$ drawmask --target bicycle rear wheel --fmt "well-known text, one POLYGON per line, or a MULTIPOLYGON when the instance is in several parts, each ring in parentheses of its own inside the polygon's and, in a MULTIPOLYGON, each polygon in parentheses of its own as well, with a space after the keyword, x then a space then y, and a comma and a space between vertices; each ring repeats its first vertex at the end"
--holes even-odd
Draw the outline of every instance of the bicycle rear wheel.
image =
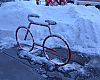
POLYGON ((67 43, 64 39, 57 35, 51 35, 49 36, 48 36, 44 39, 43 44, 43 52, 47 59, 53 63, 57 66, 62 66, 68 63, 69 63, 69 62, 71 58, 71 49, 70 49, 68 44, 67 43))
POLYGON ((34 46, 34 41, 33 36, 29 29, 23 26, 21 26, 17 28, 16 33, 16 40, 17 44, 20 49, 29 51, 29 52, 33 50, 34 46), (27 35, 27 36, 25 40, 26 33, 27 35), (29 34, 27 34, 27 33, 28 33, 29 34))

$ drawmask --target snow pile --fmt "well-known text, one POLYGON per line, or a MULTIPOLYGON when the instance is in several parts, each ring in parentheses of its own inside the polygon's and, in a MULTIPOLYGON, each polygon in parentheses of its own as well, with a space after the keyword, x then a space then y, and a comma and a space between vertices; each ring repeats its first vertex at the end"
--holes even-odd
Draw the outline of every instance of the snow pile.
POLYGON ((44 65, 48 68, 47 69, 51 71, 56 70, 60 72, 67 73, 71 71, 77 71, 83 73, 81 74, 85 74, 84 71, 86 70, 83 68, 84 67, 74 62, 70 64, 67 64, 63 66, 56 67, 54 63, 53 62, 48 60, 44 57, 37 56, 38 53, 36 52, 32 53, 34 52, 29 52, 22 50, 20 50, 18 54, 19 57, 22 58, 26 59, 31 62, 29 63, 31 64, 35 64, 36 63, 37 64, 44 65))
POLYGON ((76 63, 71 63, 73 64, 67 64, 63 66, 58 68, 59 71, 64 72, 72 71, 76 71, 85 72, 83 71, 85 70, 81 71, 83 69, 82 66, 76 63))
MULTIPOLYGON (((53 20, 57 22, 57 25, 51 26, 52 33, 57 34, 59 34, 63 36, 68 42, 70 46, 73 50, 87 53, 91 53, 100 54, 100 39, 99 35, 100 29, 100 11, 94 7, 93 6, 89 7, 73 5, 74 4, 69 4, 65 6, 46 6, 40 5, 38 6, 36 5, 32 2, 19 2, 21 3, 13 2, 15 3, 11 2, 13 3, 7 3, 0 7, 0 30, 3 31, 1 30, 11 31, 12 34, 11 33, 9 37, 15 40, 15 36, 12 35, 15 34, 15 32, 16 28, 20 25, 24 25, 27 26, 28 24, 27 16, 28 14, 32 14, 34 13, 39 15, 40 16, 39 20, 42 21, 40 20, 44 21, 46 19, 53 20)), ((49 34, 47 28, 37 26, 33 26, 31 29, 32 32, 34 36, 37 41, 38 42, 43 40, 45 36, 47 36, 49 34)), ((0 34, 0 38, 5 38, 6 36, 2 34, 0 34)))

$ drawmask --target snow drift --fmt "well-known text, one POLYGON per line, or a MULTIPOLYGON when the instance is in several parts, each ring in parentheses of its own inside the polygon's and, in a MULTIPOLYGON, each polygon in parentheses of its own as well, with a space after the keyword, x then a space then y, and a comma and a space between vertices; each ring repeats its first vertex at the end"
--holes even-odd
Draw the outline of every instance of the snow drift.
MULTIPOLYGON (((43 21, 46 19, 53 20, 57 22, 57 25, 51 26, 52 33, 59 34, 63 36, 68 42, 70 46, 73 50, 82 52, 86 53, 95 54, 100 54, 100 39, 99 35, 100 29, 100 10, 96 9, 95 7, 91 6, 88 7, 79 5, 69 4, 65 6, 50 6, 36 5, 32 2, 8 2, 10 3, 3 4, 0 8, 0 38, 4 38, 11 39, 15 40, 15 31, 18 26, 21 25, 27 26, 28 25, 28 21, 27 18, 28 14, 32 14, 34 13, 39 15, 41 17, 37 20, 43 21), (8 31, 8 35, 2 34, 8 31)), ((40 41, 43 40, 45 33, 45 37, 48 33, 47 29, 43 27, 36 26, 32 25, 35 27, 31 29, 31 30, 36 38, 36 40, 40 41), (38 36, 41 35, 40 37, 38 36)), ((4 42, 2 41, 1 41, 2 43, 4 42)))

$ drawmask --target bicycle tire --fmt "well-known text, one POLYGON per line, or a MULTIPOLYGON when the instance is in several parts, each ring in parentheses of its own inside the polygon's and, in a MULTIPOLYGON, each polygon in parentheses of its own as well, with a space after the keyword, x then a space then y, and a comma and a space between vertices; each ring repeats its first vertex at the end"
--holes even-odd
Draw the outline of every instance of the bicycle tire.
MULTIPOLYGON (((66 40, 65 40, 61 37, 57 35, 50 35, 46 37, 43 42, 43 52, 46 58, 50 61, 56 65, 54 66, 63 66, 70 62, 72 53, 71 54, 71 49, 70 49, 68 44, 67 44, 66 40), (45 50, 47 50, 46 46, 47 48, 46 44, 47 42, 51 43, 47 40, 51 38, 56 38, 62 41, 65 45, 67 49, 65 49, 67 53, 67 57, 65 61, 62 63, 58 63, 54 62, 52 59, 51 60, 49 56, 51 53, 49 53, 45 50)), ((53 48, 49 48, 47 49, 51 49, 51 52, 54 48, 52 49, 53 48)), ((56 54, 52 53, 54 56, 56 54)), ((60 58, 61 56, 63 54, 60 54, 60 58)), ((61 49, 63 49, 62 47, 61 49)), ((58 57, 57 54, 56 55, 58 57)), ((48 44, 47 43, 47 45, 48 45, 48 44)), ((65 47, 64 46, 64 48, 65 48, 65 47)), ((57 48, 55 48, 55 49, 56 49, 57 48)), ((51 57, 52 57, 52 56, 51 55, 51 57)), ((61 57, 61 59, 62 59, 62 58, 61 57)))
MULTIPOLYGON (((27 49, 23 49, 25 48, 21 46, 23 46, 23 42, 22 44, 19 40, 19 35, 18 37, 19 30, 23 29, 27 31, 25 32, 27 32, 28 32, 28 36, 29 34, 32 40, 32 45, 24 44, 25 46, 30 47, 30 49, 26 51, 32 52, 31 51, 33 50, 34 46, 34 39, 32 34, 28 28, 24 26, 19 26, 16 30, 16 41, 19 48, 20 49, 25 50, 27 49)), ((26 33, 25 34, 23 37, 24 37, 23 41, 24 39, 26 42, 27 37, 25 40, 25 37, 26 33)))

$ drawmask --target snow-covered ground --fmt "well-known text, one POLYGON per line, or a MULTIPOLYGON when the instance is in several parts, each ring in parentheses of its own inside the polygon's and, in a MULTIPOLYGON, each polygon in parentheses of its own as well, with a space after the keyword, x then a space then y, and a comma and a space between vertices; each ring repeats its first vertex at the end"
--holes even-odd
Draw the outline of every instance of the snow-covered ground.
MULTIPOLYGON (((28 14, 37 14, 41 17, 38 19, 33 19, 33 20, 41 22, 44 22, 44 20, 53 20, 57 22, 57 24, 52 26, 51 27, 52 33, 61 35, 66 39, 72 50, 81 52, 86 53, 90 55, 100 55, 100 39, 99 35, 100 29, 100 10, 92 6, 88 6, 88 7, 80 5, 68 4, 64 6, 49 6, 39 5, 37 6, 34 2, 28 1, 29 2, 25 1, 26 2, 10 2, 2 4, 2 5, 0 8, 0 49, 5 48, 9 48, 15 45, 16 44, 15 37, 15 32, 18 26, 22 25, 24 26, 28 26, 28 22, 29 23, 27 18, 28 14)), ((38 26, 33 26, 35 27, 31 28, 31 31, 35 39, 38 43, 41 43, 44 38, 44 37, 48 35, 48 31, 47 28, 38 26)), ((44 57, 37 56, 36 54, 34 55, 25 51, 21 51, 23 52, 19 52, 21 57, 25 56, 24 55, 29 57, 33 61, 40 64, 44 64, 45 63, 50 66, 49 69, 51 70, 55 68, 55 66, 51 66, 54 64, 50 64, 50 61, 49 61, 44 57)), ((73 62, 72 64, 68 64, 61 67, 59 67, 55 70, 59 69, 57 70, 61 72, 66 72, 69 70, 75 70, 82 73, 82 74, 86 74, 84 67, 78 64, 73 62)), ((48 43, 51 44, 52 44, 52 42, 48 43)), ((53 44, 55 44, 54 42, 53 44)))
MULTIPOLYGON (((37 14, 40 16, 39 20, 43 22, 46 18, 47 19, 53 20, 57 22, 57 25, 51 27, 52 32, 54 33, 61 34, 68 42, 72 50, 78 51, 90 54, 95 54, 93 55, 99 54, 100 56, 100 39, 99 35, 100 29, 100 10, 92 6, 88 6, 88 7, 80 5, 68 4, 65 6, 49 6, 39 5, 37 6, 34 2, 28 1, 30 2, 24 1, 26 2, 10 2, 3 4, 2 5, 0 8, 0 42, 3 48, 3 43, 5 47, 6 44, 7 46, 7 47, 11 45, 12 47, 12 44, 16 44, 15 39, 15 34, 16 28, 20 25, 28 26, 28 22, 27 18, 28 14, 37 14), (12 42, 11 40, 12 38, 12 42)), ((39 26, 35 27, 32 30, 34 33, 37 40, 38 41, 42 40, 44 36, 44 34, 48 34, 48 30, 42 27, 37 27, 39 26), (42 35, 39 37, 37 36, 42 35), (42 33, 41 31, 42 29, 42 33)))

